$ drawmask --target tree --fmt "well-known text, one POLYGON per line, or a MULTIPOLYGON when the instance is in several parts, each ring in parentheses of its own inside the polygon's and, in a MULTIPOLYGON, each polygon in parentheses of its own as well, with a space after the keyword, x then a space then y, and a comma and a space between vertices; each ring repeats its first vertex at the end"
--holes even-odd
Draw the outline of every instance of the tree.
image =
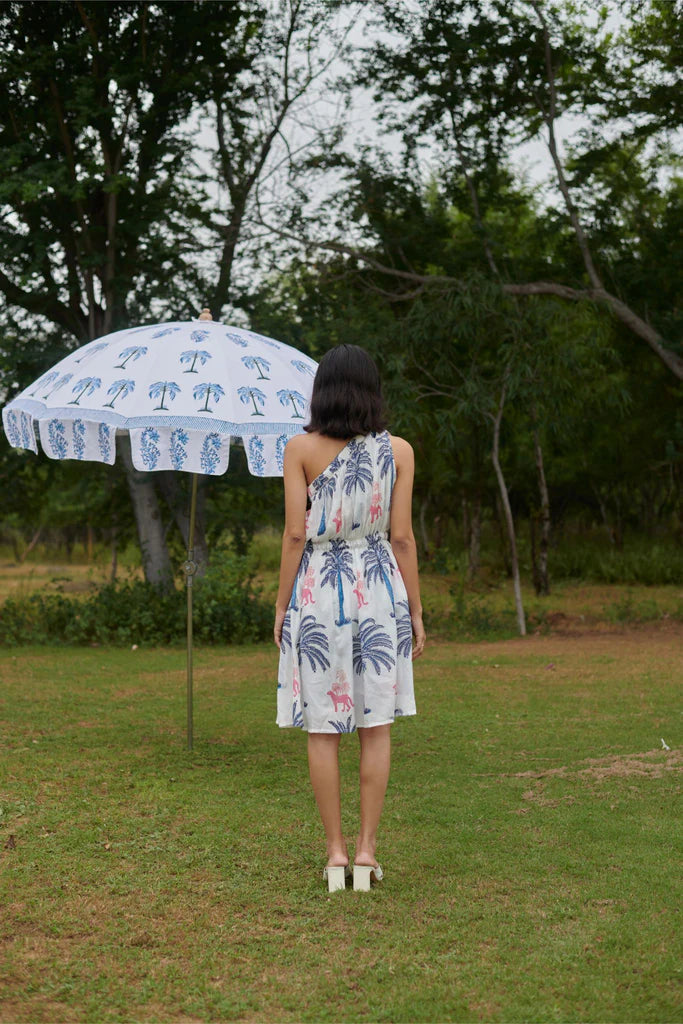
MULTIPOLYGON (((677 334, 665 340, 651 310, 641 315, 616 281, 610 290, 603 281, 612 276, 608 247, 595 254, 581 206, 591 184, 590 176, 578 174, 571 181, 566 166, 579 166, 577 153, 563 161, 556 135, 557 120, 564 114, 583 115, 599 125, 600 143, 590 134, 581 154, 585 165, 597 164, 606 138, 620 131, 620 117, 641 113, 637 128, 626 132, 673 145, 680 114, 671 77, 680 45, 682 20, 671 13, 675 5, 657 2, 627 6, 634 24, 619 35, 616 47, 606 26, 609 7, 604 4, 597 13, 597 24, 590 25, 588 3, 567 5, 501 0, 430 0, 426 3, 389 2, 375 5, 377 22, 391 33, 370 47, 370 57, 359 64, 358 80, 375 90, 383 120, 403 134, 407 158, 412 159, 421 143, 434 142, 466 187, 482 252, 494 276, 502 269, 504 293, 519 296, 551 294, 567 300, 603 303, 613 316, 648 345, 678 379, 683 379, 683 359, 677 334), (520 141, 544 136, 580 261, 571 260, 565 269, 553 267, 558 277, 519 281, 519 269, 509 265, 509 255, 501 251, 477 185, 484 178, 492 179, 511 140, 520 141), (676 116, 670 121, 654 113, 641 86, 659 70, 665 71, 665 83, 659 94, 676 116), (675 42, 663 43, 667 30, 675 42)), ((388 265, 375 254, 356 249, 356 256, 413 290, 428 278, 402 261, 388 265)), ((656 162, 660 155, 655 149, 648 158, 656 162)), ((341 251, 348 247, 327 243, 341 251)))
MULTIPOLYGON (((150 309, 192 312, 185 285, 197 244, 193 223, 201 206, 187 178, 191 152, 187 140, 187 118, 209 95, 210 70, 220 64, 237 73, 244 65, 242 38, 236 27, 250 22, 249 7, 240 3, 97 3, 76 1, 45 4, 1 3, 0 10, 0 288, 11 310, 22 309, 32 317, 30 334, 41 332, 46 322, 60 330, 62 354, 78 344, 150 316, 150 309)), ((135 508, 147 579, 170 587, 172 575, 157 497, 151 480, 135 472, 123 453, 135 508)), ((26 329, 16 340, 26 341, 26 329)))

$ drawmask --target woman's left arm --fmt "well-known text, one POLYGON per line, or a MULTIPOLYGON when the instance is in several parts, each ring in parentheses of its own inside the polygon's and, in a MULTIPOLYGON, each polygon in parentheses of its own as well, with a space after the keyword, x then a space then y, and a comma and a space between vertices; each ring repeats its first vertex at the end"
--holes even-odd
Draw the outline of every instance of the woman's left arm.
POLYGON ((307 498, 307 484, 303 464, 303 451, 301 442, 306 439, 297 436, 291 439, 286 446, 284 456, 285 527, 283 532, 279 584, 276 605, 274 632, 274 641, 280 648, 283 623, 300 563, 305 543, 305 518, 307 498))

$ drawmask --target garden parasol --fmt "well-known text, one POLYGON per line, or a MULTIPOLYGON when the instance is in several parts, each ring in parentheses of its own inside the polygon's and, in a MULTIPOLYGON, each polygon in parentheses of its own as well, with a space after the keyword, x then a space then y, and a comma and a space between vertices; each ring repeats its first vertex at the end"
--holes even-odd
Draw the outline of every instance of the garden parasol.
POLYGON ((115 463, 117 434, 129 434, 133 466, 140 471, 178 470, 193 473, 187 561, 184 566, 187 594, 187 748, 192 749, 192 582, 197 567, 193 560, 197 474, 220 475, 227 472, 231 439, 242 438, 250 472, 257 476, 275 476, 283 473, 284 449, 289 438, 303 429, 317 363, 292 347, 246 329, 214 322, 206 309, 196 321, 157 324, 126 329, 95 339, 66 356, 3 408, 3 424, 10 446, 38 451, 38 440, 48 457, 115 463))

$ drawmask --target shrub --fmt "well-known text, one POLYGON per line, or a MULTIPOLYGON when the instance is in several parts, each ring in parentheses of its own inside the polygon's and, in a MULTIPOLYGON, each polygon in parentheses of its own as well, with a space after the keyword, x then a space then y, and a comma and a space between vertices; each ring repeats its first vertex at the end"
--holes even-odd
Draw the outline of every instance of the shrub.
MULTIPOLYGON (((84 599, 41 593, 6 600, 0 608, 0 645, 69 643, 73 644, 94 643, 121 645, 139 644, 156 645, 184 642, 186 634, 186 596, 184 590, 161 593, 148 583, 137 580, 103 585, 84 599)), ((252 580, 246 571, 244 559, 219 554, 205 576, 194 583, 193 633, 195 637, 205 643, 243 643, 266 639, 271 634, 273 613, 252 585, 252 580)))

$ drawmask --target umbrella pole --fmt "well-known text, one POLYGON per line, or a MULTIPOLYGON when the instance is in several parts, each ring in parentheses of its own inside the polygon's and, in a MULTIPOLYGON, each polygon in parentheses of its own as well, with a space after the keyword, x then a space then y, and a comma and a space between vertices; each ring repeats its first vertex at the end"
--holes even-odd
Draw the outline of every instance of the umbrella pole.
POLYGON ((198 475, 193 472, 188 543, 188 557, 183 567, 186 577, 187 605, 187 742, 188 750, 192 750, 193 744, 193 665, 192 661, 193 647, 193 577, 197 570, 197 566, 194 560, 194 539, 198 475))

